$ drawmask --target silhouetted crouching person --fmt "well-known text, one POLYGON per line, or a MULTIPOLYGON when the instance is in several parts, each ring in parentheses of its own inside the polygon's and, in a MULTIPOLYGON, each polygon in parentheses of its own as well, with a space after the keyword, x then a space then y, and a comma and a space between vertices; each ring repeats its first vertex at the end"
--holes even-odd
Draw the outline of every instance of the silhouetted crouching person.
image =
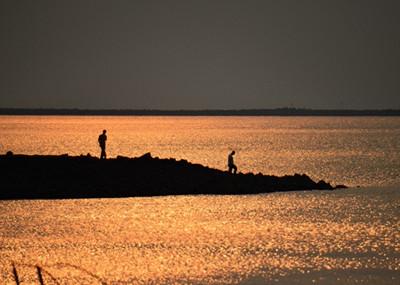
POLYGON ((103 133, 99 135, 98 141, 99 143, 100 149, 101 147, 101 152, 100 159, 106 159, 106 142, 107 138, 106 134, 106 130, 103 130, 103 133))
POLYGON ((237 168, 235 164, 234 163, 233 155, 235 154, 235 151, 233 151, 229 154, 228 159, 228 172, 231 173, 232 173, 233 170, 233 174, 236 174, 237 170, 237 168))

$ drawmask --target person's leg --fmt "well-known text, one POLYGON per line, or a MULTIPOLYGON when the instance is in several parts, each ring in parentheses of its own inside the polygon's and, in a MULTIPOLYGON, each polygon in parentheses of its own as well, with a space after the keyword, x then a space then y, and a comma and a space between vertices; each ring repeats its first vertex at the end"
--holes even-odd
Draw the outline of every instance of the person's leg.
POLYGON ((233 165, 233 171, 234 169, 233 173, 236 174, 237 170, 237 169, 236 165, 233 165))

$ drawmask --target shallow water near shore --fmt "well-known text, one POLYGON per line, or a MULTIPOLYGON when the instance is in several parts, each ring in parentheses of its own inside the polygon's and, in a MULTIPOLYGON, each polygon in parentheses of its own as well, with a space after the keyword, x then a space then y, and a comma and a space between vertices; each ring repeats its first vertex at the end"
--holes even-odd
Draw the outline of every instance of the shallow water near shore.
POLYGON ((186 284, 263 284, 267 283, 288 284, 398 284, 400 277, 400 218, 399 214, 400 190, 392 188, 364 188, 332 191, 299 192, 244 196, 177 196, 145 198, 63 200, 0 201, 0 265, 2 282, 12 284, 11 262, 15 263, 20 276, 27 284, 37 282, 36 272, 33 265, 40 265, 45 271, 46 284, 55 284, 50 275, 60 284, 186 284))

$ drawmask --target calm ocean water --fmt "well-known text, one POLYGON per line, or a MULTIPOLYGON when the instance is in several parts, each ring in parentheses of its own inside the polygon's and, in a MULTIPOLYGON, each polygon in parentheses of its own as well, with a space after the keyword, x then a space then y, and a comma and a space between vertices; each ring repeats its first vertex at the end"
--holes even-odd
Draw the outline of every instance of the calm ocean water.
POLYGON ((146 198, 0 201, 0 284, 14 284, 11 269, 13 261, 24 284, 38 284, 35 265, 42 266, 46 284, 159 284, 398 284, 400 277, 400 179, 400 118, 254 117, 247 118, 237 117, 0 117, 0 153, 11 149, 14 153, 43 154, 98 154, 97 137, 104 127, 108 130, 109 156, 123 155, 137 156, 150 151, 154 156, 182 158, 224 170, 228 151, 233 148, 237 151, 236 161, 240 170, 282 175, 300 172, 336 183, 366 186, 347 190, 282 193, 247 196, 175 196, 146 198))
POLYGON ((317 179, 324 179, 334 183, 346 184, 352 186, 379 186, 400 185, 400 117, 394 117, 107 117, 73 116, 58 117, 44 116, 34 117, 0 116, 0 154, 12 149, 13 153, 36 154, 65 154, 75 155, 86 154, 99 155, 97 138, 103 129, 108 129, 108 156, 113 157, 118 155, 131 156, 139 156, 147 152, 163 158, 173 157, 225 170, 227 156, 231 149, 237 150, 236 161, 240 171, 280 175, 299 173, 306 173, 317 179))

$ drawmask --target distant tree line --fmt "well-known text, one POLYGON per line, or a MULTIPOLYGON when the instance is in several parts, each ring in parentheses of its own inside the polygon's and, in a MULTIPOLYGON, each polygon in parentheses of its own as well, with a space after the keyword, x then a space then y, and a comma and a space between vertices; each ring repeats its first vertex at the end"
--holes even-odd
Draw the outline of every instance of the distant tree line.
POLYGON ((90 116, 103 115, 128 116, 130 115, 145 116, 400 116, 400 109, 389 109, 375 110, 371 109, 367 110, 354 110, 348 109, 344 110, 338 109, 317 109, 295 108, 258 109, 245 109, 229 110, 221 109, 199 110, 167 110, 145 109, 96 109, 54 109, 40 108, 36 109, 22 108, 0 108, 0 115, 86 115, 90 116))

